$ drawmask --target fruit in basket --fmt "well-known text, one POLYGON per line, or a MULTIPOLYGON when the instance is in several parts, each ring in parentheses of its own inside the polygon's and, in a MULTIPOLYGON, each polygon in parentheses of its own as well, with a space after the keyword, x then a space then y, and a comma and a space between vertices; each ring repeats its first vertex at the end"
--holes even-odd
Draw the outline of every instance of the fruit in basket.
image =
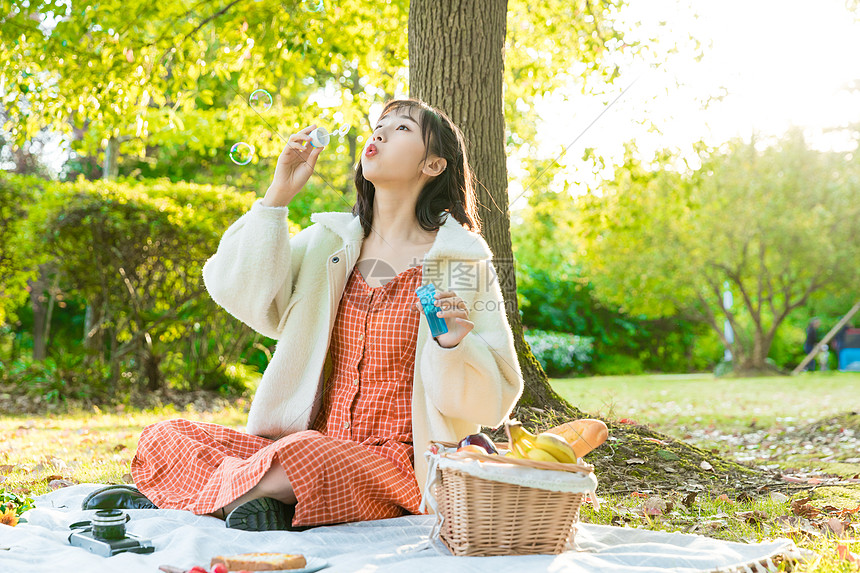
POLYGON ((458 444, 459 447, 470 445, 475 445, 484 449, 486 453, 492 454, 496 454, 498 453, 491 439, 485 433, 478 433, 467 436, 461 440, 458 444))
POLYGON ((577 458, 575 452, 565 439, 555 434, 547 432, 543 432, 537 436, 535 443, 537 448, 550 454, 561 463, 577 463, 577 458))
POLYGON ((536 461, 559 463, 561 461, 548 452, 538 447, 534 447, 527 452, 527 459, 530 459, 536 461))
POLYGON ((577 459, 575 450, 568 444, 564 438, 553 433, 545 432, 535 435, 525 429, 519 421, 512 420, 506 424, 506 430, 510 439, 511 450, 510 457, 562 463, 576 463, 577 459))
POLYGON ((511 451, 521 458, 527 458, 527 454, 535 445, 536 436, 524 429, 520 421, 514 420, 509 420, 505 425, 510 443, 511 451))
POLYGON ((605 423, 600 420, 594 419, 581 419, 570 421, 550 429, 547 432, 559 435, 567 441, 573 449, 577 458, 582 457, 605 442, 608 437, 608 430, 605 423))
POLYGON ((479 454, 488 455, 488 452, 482 447, 475 444, 468 444, 458 448, 456 451, 461 452, 477 453, 479 454))

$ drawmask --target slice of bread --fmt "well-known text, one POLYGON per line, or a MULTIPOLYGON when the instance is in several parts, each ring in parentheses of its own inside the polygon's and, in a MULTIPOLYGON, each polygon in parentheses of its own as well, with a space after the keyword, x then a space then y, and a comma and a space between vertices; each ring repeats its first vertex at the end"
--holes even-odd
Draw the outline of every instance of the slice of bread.
POLYGON ((305 556, 298 554, 274 553, 246 553, 228 556, 216 556, 211 559, 210 568, 219 563, 224 564, 229 571, 238 571, 242 570, 253 571, 274 571, 305 568, 306 564, 305 556))

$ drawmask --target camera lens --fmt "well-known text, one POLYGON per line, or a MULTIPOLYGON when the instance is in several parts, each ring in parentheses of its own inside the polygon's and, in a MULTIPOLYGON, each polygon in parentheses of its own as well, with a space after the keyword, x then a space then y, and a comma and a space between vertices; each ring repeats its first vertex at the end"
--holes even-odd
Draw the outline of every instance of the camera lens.
POLYGON ((126 534, 125 524, 129 518, 128 514, 117 508, 112 510, 97 510, 92 520, 92 530, 93 536, 97 539, 108 540, 121 539, 125 538, 126 534))

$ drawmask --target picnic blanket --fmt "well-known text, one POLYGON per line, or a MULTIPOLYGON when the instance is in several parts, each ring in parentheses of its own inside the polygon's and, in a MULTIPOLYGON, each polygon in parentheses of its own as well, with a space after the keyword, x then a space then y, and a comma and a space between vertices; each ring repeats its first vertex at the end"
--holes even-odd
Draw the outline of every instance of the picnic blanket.
POLYGON ((211 556, 260 551, 297 553, 321 558, 329 564, 322 572, 423 572, 518 573, 526 571, 589 573, 654 573, 659 572, 768 571, 768 560, 778 555, 794 559, 801 556, 792 540, 782 539, 756 544, 732 543, 695 535, 588 524, 577 525, 576 549, 557 555, 486 557, 453 557, 440 541, 429 538, 436 516, 420 515, 315 528, 300 532, 249 532, 226 528, 223 521, 178 510, 130 510, 127 532, 152 541, 156 551, 151 554, 122 553, 105 559, 68 544, 69 524, 91 518, 94 512, 79 510, 82 499, 100 484, 79 484, 36 497, 35 508, 24 514, 27 522, 14 527, 0 525, 0 570, 4 573, 56 573, 61 566, 63 571, 85 571, 89 573, 156 573, 162 563, 187 568, 196 565, 208 567, 211 556))

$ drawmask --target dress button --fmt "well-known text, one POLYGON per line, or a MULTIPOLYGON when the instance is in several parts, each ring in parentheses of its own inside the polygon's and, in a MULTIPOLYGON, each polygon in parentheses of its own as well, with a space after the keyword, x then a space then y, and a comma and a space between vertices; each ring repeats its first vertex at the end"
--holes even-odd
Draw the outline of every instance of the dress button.
POLYGON ((334 263, 338 263, 339 261, 339 257, 336 256, 332 258, 332 262, 334 263))
POLYGON ((345 429, 349 429, 350 428, 350 424, 349 422, 345 422, 343 425, 344 430, 345 429))

